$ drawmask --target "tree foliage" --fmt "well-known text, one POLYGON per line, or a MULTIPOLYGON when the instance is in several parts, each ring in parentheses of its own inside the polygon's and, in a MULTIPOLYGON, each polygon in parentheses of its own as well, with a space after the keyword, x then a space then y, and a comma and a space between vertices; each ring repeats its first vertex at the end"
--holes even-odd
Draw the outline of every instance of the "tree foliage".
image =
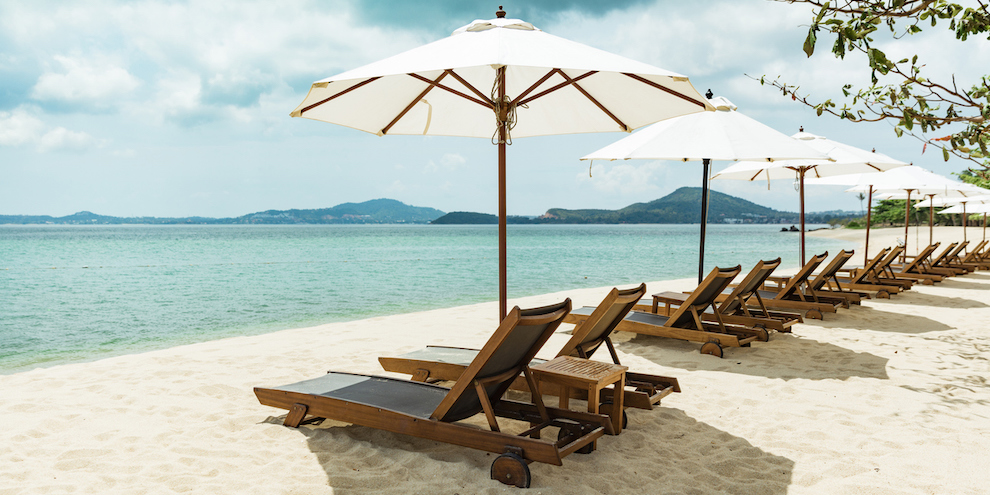
MULTIPOLYGON (((826 113, 855 122, 891 121, 898 136, 907 134, 925 142, 924 147, 935 146, 941 148, 945 161, 952 155, 974 162, 969 169, 984 179, 990 178, 990 82, 985 75, 969 87, 960 87, 954 75, 938 75, 931 77, 923 72, 925 65, 917 55, 893 62, 877 45, 875 37, 886 30, 895 40, 920 33, 925 28, 948 28, 959 41, 979 42, 990 39, 990 14, 985 0, 970 1, 967 6, 940 0, 841 0, 836 2, 816 0, 774 0, 782 2, 811 4, 815 12, 803 48, 809 58, 814 53, 822 31, 835 37, 831 51, 840 60, 852 51, 865 54, 873 84, 860 89, 848 84, 841 88, 846 99, 840 107, 830 99, 815 102, 809 95, 800 93, 800 88, 781 81, 779 75, 774 81, 761 76, 760 82, 777 88, 786 96, 814 108, 819 115, 826 113)), ((971 64, 985 64, 985 62, 960 58, 971 64)))

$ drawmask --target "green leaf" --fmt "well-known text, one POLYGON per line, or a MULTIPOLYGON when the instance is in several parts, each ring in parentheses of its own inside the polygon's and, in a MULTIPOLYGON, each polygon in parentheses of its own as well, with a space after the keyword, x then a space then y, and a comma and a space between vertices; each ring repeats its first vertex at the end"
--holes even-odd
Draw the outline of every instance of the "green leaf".
POLYGON ((816 35, 817 26, 812 26, 809 30, 808 35, 804 43, 803 49, 807 56, 807 57, 811 57, 814 53, 815 45, 817 40, 816 35))
POLYGON ((948 150, 945 148, 942 149, 943 153, 943 158, 945 162, 949 161, 950 156, 948 150))

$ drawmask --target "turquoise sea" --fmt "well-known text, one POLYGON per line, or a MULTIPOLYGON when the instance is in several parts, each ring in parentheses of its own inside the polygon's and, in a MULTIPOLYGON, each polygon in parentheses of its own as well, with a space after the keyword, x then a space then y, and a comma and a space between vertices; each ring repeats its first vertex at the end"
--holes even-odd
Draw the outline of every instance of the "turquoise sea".
MULTIPOLYGON (((318 324, 497 300, 497 226, 365 225, 305 226, 0 226, 0 374, 241 335, 249 335, 318 324)), ((620 285, 697 276, 698 225, 509 225, 508 246, 509 298, 580 288, 620 285)), ((746 271, 758 260, 781 256, 786 267, 798 265, 798 234, 780 232, 780 225, 710 225, 707 233, 706 267, 742 265, 746 271)), ((852 247, 838 241, 808 237, 808 253, 852 247)))

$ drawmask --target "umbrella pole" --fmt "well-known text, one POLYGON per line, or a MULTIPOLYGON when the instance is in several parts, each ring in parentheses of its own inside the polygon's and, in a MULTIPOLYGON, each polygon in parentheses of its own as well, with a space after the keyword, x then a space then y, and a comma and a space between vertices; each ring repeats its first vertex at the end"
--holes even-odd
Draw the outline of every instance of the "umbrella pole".
POLYGON ((966 202, 962 202, 963 210, 963 225, 964 241, 965 243, 967 239, 966 236, 966 227, 967 229, 968 218, 966 214, 966 202))
MULTIPOLYGON (((499 211, 499 284, 500 321, 504 320, 507 314, 507 234, 506 191, 506 152, 507 130, 507 115, 508 109, 501 106, 497 117, 499 121, 498 137, 499 211)), ((505 95, 505 67, 500 67, 497 72, 498 82, 498 101, 503 103, 505 95)))
POLYGON ((698 283, 701 284, 703 280, 706 233, 708 206, 708 195, 710 167, 710 159, 705 158, 703 161, 703 173, 701 207, 700 241, 699 262, 698 283))
MULTIPOLYGON (((930 246, 933 242, 933 224, 934 206, 929 206, 930 214, 930 246)), ((934 195, 929 195, 929 199, 930 203, 933 202, 934 195)))
POLYGON ((907 196, 905 214, 905 232, 904 247, 904 251, 902 251, 902 263, 906 263, 906 259, 908 246, 909 224, 910 203, 911 189, 907 189, 907 196))
POLYGON ((869 186, 868 199, 867 221, 866 232, 866 237, 864 251, 864 268, 868 263, 868 251, 870 228, 871 223, 872 203, 872 185, 869 186))
POLYGON ((801 227, 800 240, 801 243, 800 248, 801 266, 804 266, 806 258, 805 255, 805 212, 804 189, 804 184, 805 168, 802 167, 799 172, 800 176, 800 223, 801 227))
POLYGON ((986 211, 984 214, 983 237, 983 241, 987 240, 986 239, 987 216, 987 215, 986 211))

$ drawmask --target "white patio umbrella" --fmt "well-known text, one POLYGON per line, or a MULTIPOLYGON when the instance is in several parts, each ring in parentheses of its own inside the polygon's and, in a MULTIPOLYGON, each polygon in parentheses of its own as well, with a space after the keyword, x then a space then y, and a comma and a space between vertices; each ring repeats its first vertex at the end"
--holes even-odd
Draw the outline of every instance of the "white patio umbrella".
POLYGON ((627 131, 667 118, 712 109, 684 76, 544 33, 531 24, 517 19, 507 19, 501 7, 495 20, 477 20, 453 32, 452 36, 314 83, 305 99, 290 115, 338 124, 382 136, 391 134, 483 137, 498 145, 500 318, 507 314, 505 173, 506 149, 512 138, 571 133, 627 131))
MULTIPOLYGON (((974 196, 953 195, 945 196, 941 196, 929 195, 929 199, 919 202, 914 205, 915 209, 925 208, 929 208, 930 216, 930 244, 932 239, 934 207, 951 206, 953 207, 942 211, 938 213, 958 213, 962 215, 962 221, 964 237, 964 241, 967 240, 967 228, 968 224, 967 205, 973 206, 973 207, 990 202, 990 195, 987 194, 974 196)), ((971 208, 971 213, 979 213, 971 208)), ((959 194, 958 190, 952 192, 959 194)), ((990 192, 984 189, 988 194, 990 192)))
MULTIPOLYGON (((986 232, 988 216, 990 212, 990 198, 986 201, 981 201, 974 203, 970 203, 969 208, 969 213, 983 213, 984 218, 983 227, 983 240, 986 240, 986 232)), ((949 214, 962 213, 965 218, 967 206, 963 203, 939 211, 940 214, 949 214)), ((964 233, 965 231, 965 222, 964 224, 964 233)))
POLYGON ((728 179, 753 181, 762 180, 770 181, 776 179, 795 179, 799 181, 800 213, 801 234, 800 241, 800 253, 802 266, 805 261, 805 217, 804 192, 805 176, 809 175, 814 178, 861 173, 878 172, 909 164, 879 153, 866 151, 806 132, 802 129, 791 137, 825 154, 834 161, 814 160, 783 160, 770 163, 752 162, 741 162, 731 166, 711 178, 714 179, 728 179))
MULTIPOLYGON (((964 197, 988 194, 986 190, 973 185, 953 180, 920 167, 914 166, 894 169, 866 179, 870 184, 861 182, 847 192, 862 192, 866 190, 871 190, 883 199, 906 199, 905 222, 905 248, 907 243, 909 234, 909 222, 910 200, 912 193, 927 195, 930 199, 936 196, 941 197, 964 197)), ((933 212, 930 212, 930 245, 933 240, 933 212)), ((906 248, 903 259, 907 256, 906 248)))
POLYGON ((716 112, 701 112, 668 119, 657 123, 585 156, 580 160, 624 160, 635 159, 693 161, 702 161, 703 167, 699 269, 699 285, 704 277, 704 261, 710 167, 712 160, 734 161, 747 160, 770 162, 785 159, 810 159, 829 160, 828 156, 737 111, 737 107, 724 97, 715 97, 709 92, 707 96, 711 105, 715 107, 716 112))

